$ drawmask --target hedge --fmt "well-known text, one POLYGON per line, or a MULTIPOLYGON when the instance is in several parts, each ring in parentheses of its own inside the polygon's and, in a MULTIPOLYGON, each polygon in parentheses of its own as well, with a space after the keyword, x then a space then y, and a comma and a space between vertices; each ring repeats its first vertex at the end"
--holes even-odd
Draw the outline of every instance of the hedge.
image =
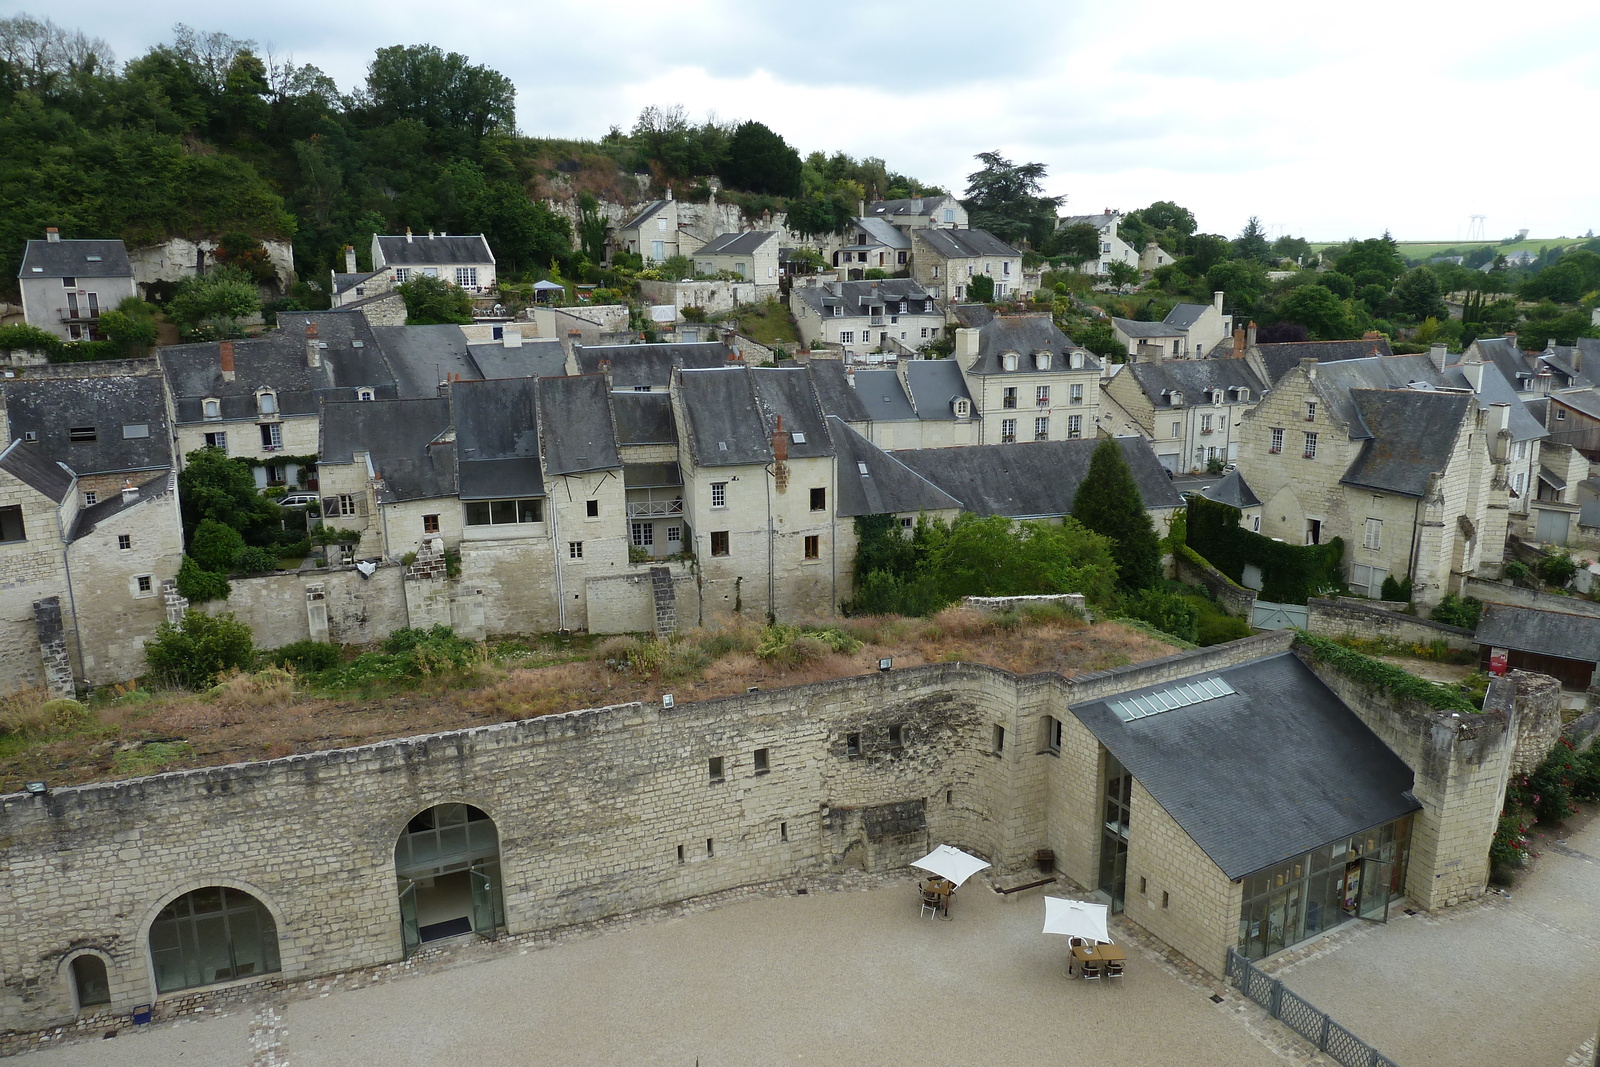
POLYGON ((1419 678, 1400 668, 1338 644, 1332 640, 1297 630, 1297 647, 1306 651, 1310 658, 1347 676, 1398 696, 1419 701, 1439 711, 1477 714, 1482 711, 1453 688, 1419 678))
POLYGON ((1305 604, 1310 597, 1343 587, 1341 564, 1344 545, 1339 537, 1321 545, 1303 546, 1290 545, 1240 527, 1240 509, 1192 495, 1189 501, 1186 528, 1187 545, 1229 578, 1242 584, 1245 565, 1254 564, 1262 573, 1261 600, 1282 603, 1305 604))

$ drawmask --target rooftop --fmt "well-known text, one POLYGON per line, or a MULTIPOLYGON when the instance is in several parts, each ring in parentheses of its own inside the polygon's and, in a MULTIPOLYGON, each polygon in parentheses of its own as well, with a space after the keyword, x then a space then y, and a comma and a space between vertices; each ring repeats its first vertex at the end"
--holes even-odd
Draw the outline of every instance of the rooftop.
POLYGON ((88 239, 84 240, 31 240, 27 242, 22 262, 18 274, 19 279, 76 277, 89 278, 131 278, 133 272, 124 244, 120 239, 88 239))
POLYGON ((474 264, 495 263, 495 258, 483 235, 404 234, 377 236, 376 240, 386 263, 392 265, 474 264))

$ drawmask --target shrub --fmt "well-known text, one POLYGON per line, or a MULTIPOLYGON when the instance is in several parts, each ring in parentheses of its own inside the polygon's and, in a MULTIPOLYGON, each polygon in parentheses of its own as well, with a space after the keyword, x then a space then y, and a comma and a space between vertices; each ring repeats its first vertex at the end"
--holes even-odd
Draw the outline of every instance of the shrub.
POLYGON ((58 698, 44 702, 39 709, 53 730, 71 730, 83 727, 95 721, 95 716, 88 706, 74 699, 68 698, 58 698))
POLYGON ((1196 643, 1203 647, 1227 642, 1251 636, 1253 631, 1250 625, 1245 619, 1228 615, 1217 608, 1214 612, 1201 610, 1197 633, 1196 643))
POLYGON ((1563 551, 1556 554, 1545 556, 1538 561, 1537 568, 1539 576, 1548 584, 1558 587, 1563 587, 1570 581, 1577 571, 1577 563, 1568 552, 1563 551))
POLYGON ((1198 635, 1199 612, 1186 596, 1153 588, 1141 590, 1127 601, 1127 613, 1132 617, 1146 622, 1157 629, 1188 642, 1195 642, 1198 635))
POLYGON ((279 557, 276 551, 254 546, 248 546, 240 550, 234 561, 234 571, 238 573, 255 574, 276 571, 279 565, 279 557))
POLYGON ((188 554, 201 567, 208 571, 227 572, 233 567, 238 556, 246 547, 242 536, 237 529, 218 521, 208 518, 199 523, 190 539, 188 554))
POLYGON ((1186 533, 1188 545, 1234 582, 1241 581, 1246 563, 1255 564, 1262 572, 1261 598, 1268 601, 1303 604, 1309 597, 1342 588, 1341 565, 1344 543, 1337 537, 1325 544, 1308 546, 1290 545, 1239 527, 1239 509, 1195 496, 1189 500, 1186 533))
POLYGON ((268 654, 269 661, 278 666, 290 668, 302 675, 328 670, 337 667, 342 659, 338 646, 308 639, 282 646, 268 654))
POLYGON ((1484 606, 1480 600, 1470 597, 1463 598, 1448 592, 1441 601, 1432 611, 1430 616, 1433 621, 1472 630, 1476 628, 1484 606))
POLYGON ((220 673, 231 669, 246 670, 253 664, 255 657, 250 627, 228 613, 212 616, 196 610, 188 610, 178 625, 163 623, 145 647, 146 658, 152 673, 166 683, 196 690, 210 686, 220 673))
POLYGON ((1514 582, 1522 582, 1529 578, 1531 571, 1527 565, 1518 560, 1511 560, 1506 562, 1503 568, 1503 576, 1514 582))
POLYGON ((177 592, 192 603, 197 604, 215 600, 225 600, 230 596, 231 588, 225 573, 205 569, 191 557, 186 555, 182 559, 175 581, 177 592))
POLYGON ((1298 631, 1296 644, 1312 660, 1330 667, 1349 677, 1396 696, 1417 700, 1439 711, 1477 714, 1481 710, 1456 690, 1420 678, 1400 668, 1345 647, 1330 639, 1312 635, 1304 631, 1298 631))
POLYGON ((1382 584, 1380 595, 1383 600, 1389 601, 1410 602, 1412 592, 1410 578, 1398 582, 1391 574, 1385 578, 1382 584))

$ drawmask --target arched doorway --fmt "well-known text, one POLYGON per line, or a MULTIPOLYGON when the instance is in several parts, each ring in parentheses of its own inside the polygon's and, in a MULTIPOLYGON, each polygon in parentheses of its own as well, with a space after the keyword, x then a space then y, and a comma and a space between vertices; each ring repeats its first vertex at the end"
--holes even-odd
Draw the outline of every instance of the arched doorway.
POLYGON ((486 812, 472 805, 447 802, 413 816, 396 843, 395 856, 404 952, 408 957, 426 942, 470 932, 491 938, 505 924, 497 830, 486 812))
POLYGON ((82 1012, 111 1003, 107 965, 101 957, 92 953, 85 953, 71 959, 70 974, 78 1010, 82 1012))
POLYGON ((259 900, 240 890, 219 885, 192 890, 167 904, 151 924, 149 940, 158 993, 164 993, 280 971, 278 936, 273 916, 259 900))

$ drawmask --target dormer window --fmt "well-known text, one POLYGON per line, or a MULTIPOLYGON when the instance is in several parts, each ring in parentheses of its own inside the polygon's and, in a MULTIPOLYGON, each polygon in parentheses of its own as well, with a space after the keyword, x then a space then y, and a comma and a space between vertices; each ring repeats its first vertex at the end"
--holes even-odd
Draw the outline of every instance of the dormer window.
POLYGON ((842 305, 834 305, 832 309, 832 313, 834 317, 843 317, 844 311, 842 305))
POLYGON ((1249 399, 1249 390, 1245 387, 1240 387, 1237 391, 1237 399, 1241 402, 1247 402, 1249 399))
POLYGON ((1183 395, 1181 391, 1173 390, 1170 396, 1170 405, 1176 407, 1182 405, 1183 399, 1183 395))
POLYGON ((220 418, 220 401, 216 398, 207 398, 203 400, 203 417, 207 419, 216 419, 220 418))
POLYGON ((258 412, 262 415, 273 415, 278 413, 275 393, 268 391, 262 391, 257 394, 258 412))
POLYGON ((957 418, 966 418, 970 417, 970 401, 965 398, 956 398, 953 403, 954 413, 957 418))
POLYGON ((1034 361, 1036 369, 1042 371, 1049 370, 1051 365, 1051 354, 1047 352, 1039 352, 1034 354, 1034 361))
POLYGON ((1073 350, 1069 356, 1069 364, 1071 369, 1078 370, 1083 368, 1084 364, 1084 358, 1082 350, 1073 350))
POLYGON ((1002 363, 1002 367, 1004 371, 1016 371, 1018 364, 1018 357, 1016 353, 1012 352, 1007 352, 1002 355, 1001 359, 1002 363))
POLYGON ((357 390, 357 397, 358 401, 370 401, 374 400, 374 389, 364 387, 357 390))

